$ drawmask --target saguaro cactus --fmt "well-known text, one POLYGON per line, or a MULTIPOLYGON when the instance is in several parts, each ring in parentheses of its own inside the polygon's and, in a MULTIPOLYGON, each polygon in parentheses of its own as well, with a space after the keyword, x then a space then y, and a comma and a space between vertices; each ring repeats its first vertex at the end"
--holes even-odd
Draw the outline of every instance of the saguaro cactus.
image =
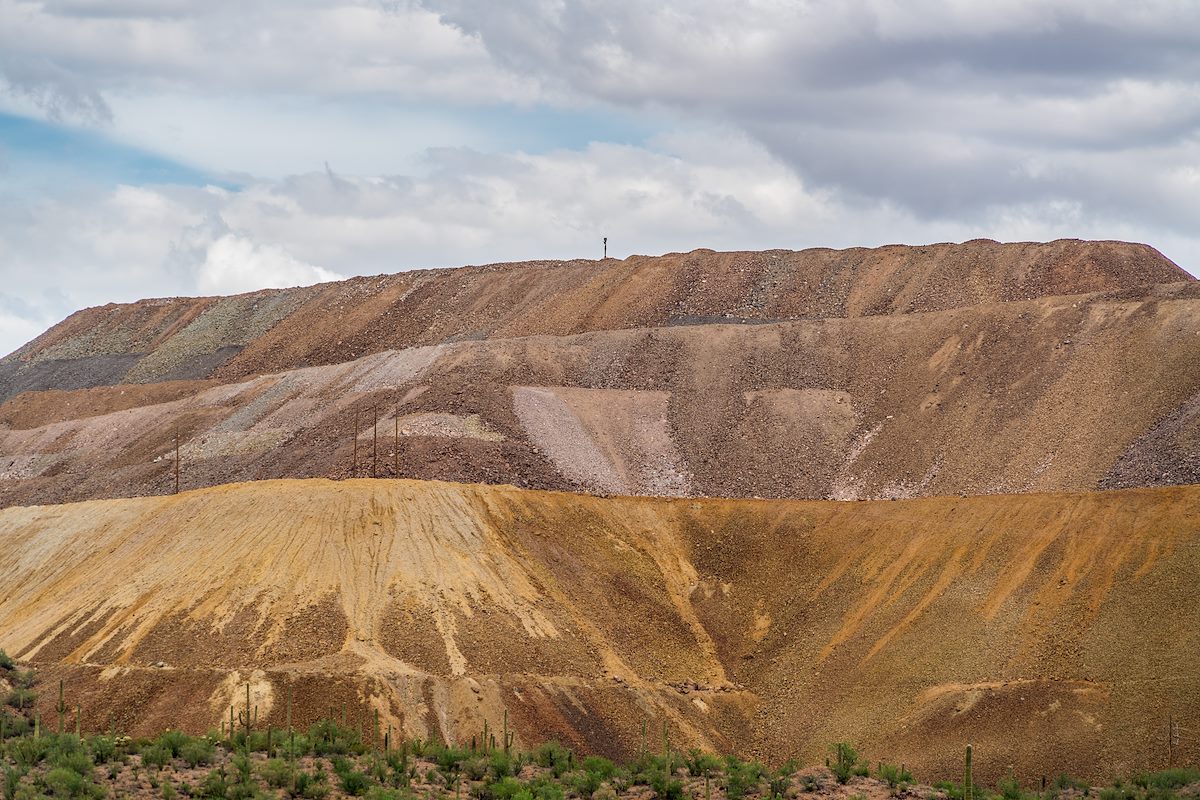
POLYGON ((969 743, 966 747, 965 762, 964 789, 964 800, 973 800, 973 779, 972 772, 973 746, 969 743))
MULTIPOLYGON (((245 688, 246 702, 244 711, 238 712, 239 722, 244 726, 246 740, 245 745, 249 749, 252 723, 250 696, 250 685, 247 681, 245 688)), ((255 708, 255 717, 257 710, 255 708)))
POLYGON ((58 690, 58 700, 55 709, 58 714, 58 733, 61 734, 64 732, 64 727, 65 713, 69 710, 65 703, 64 696, 64 686, 63 681, 60 678, 58 690))

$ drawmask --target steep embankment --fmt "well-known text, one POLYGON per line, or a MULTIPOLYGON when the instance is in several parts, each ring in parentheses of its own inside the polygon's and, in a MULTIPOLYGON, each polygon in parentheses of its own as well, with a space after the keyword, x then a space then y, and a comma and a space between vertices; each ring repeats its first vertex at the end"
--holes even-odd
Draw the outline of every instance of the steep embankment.
POLYGON ((972 305, 1089 292, 1115 291, 1192 279, 1151 247, 1129 243, 1066 241, 1008 244, 980 240, 959 244, 867 249, 717 253, 707 250, 656 257, 635 256, 624 260, 541 262, 407 272, 295 289, 265 291, 223 298, 175 298, 82 310, 0 362, 0 401, 25 391, 210 378, 229 380, 305 366, 340 363, 382 351, 461 340, 552 335, 718 321, 836 318, 942 310, 972 305))
POLYGON ((0 406, 0 505, 163 493, 172 489, 174 434, 179 430, 185 488, 267 477, 347 476, 353 472, 355 416, 359 416, 358 474, 446 479, 625 494, 865 498, 1087 489, 1200 482, 1200 283, 1165 286, 1125 300, 1106 294, 1048 298, 926 313, 750 325, 704 325, 453 343, 384 353, 343 364, 297 370, 236 383, 184 382, 22 395, 0 406), (373 406, 378 409, 378 444, 372 434, 373 406))
POLYGON ((610 498, 438 483, 362 480, 261 482, 164 497, 0 510, 0 646, 38 664, 49 682, 62 675, 93 721, 109 717, 142 732, 180 721, 194 729, 217 725, 249 678, 262 718, 279 723, 285 686, 294 686, 301 720, 347 705, 354 720, 376 710, 411 734, 466 738, 509 713, 525 743, 557 735, 585 748, 627 754, 636 747, 642 719, 668 722, 676 742, 783 757, 819 758, 828 741, 857 741, 871 757, 906 763, 928 776, 956 774, 962 743, 974 740, 981 776, 992 780, 1012 766, 1026 780, 1061 771, 1096 777, 1160 764, 1160 733, 1168 716, 1200 705, 1200 588, 1200 486, 1088 494, 845 503, 610 498))

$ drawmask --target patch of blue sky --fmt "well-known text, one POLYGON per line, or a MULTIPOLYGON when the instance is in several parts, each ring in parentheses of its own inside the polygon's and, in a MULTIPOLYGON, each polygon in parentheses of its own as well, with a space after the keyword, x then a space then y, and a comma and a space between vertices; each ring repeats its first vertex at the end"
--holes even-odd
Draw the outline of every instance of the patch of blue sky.
POLYGON ((624 111, 595 108, 574 109, 539 106, 530 108, 497 107, 459 112, 466 121, 491 130, 492 145, 489 150, 519 151, 535 154, 558 150, 581 150, 594 143, 604 143, 639 146, 669 126, 669 121, 654 113, 634 114, 624 111))
POLYGON ((226 185, 207 172, 155 153, 116 141, 102 131, 91 128, 69 126, 0 111, 0 192, 53 192, 79 185, 152 184, 202 185, 213 183, 226 185))

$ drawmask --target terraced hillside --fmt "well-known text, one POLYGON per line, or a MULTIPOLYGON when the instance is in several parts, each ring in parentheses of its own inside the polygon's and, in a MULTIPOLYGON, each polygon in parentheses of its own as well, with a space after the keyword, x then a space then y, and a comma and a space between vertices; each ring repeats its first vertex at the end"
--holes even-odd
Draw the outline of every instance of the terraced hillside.
POLYGON ((180 433, 183 487, 276 477, 403 476, 625 494, 846 499, 1068 490, 1200 483, 1200 283, 1194 281, 1127 290, 986 304, 940 311, 743 325, 696 325, 442 343, 229 382, 213 379, 22 393, 0 406, 0 504, 26 504, 172 492, 175 434, 180 433))
POLYGON ((555 335, 696 323, 836 318, 931 311, 1038 297, 1109 291, 1191 280, 1185 272, 1148 246, 1115 242, 1000 243, 981 240, 960 244, 868 249, 716 253, 711 251, 600 261, 532 262, 443 270, 420 270, 287 290, 271 290, 223 298, 177 298, 83 309, 0 362, 0 402, 23 391, 209 378, 231 380, 300 367, 341 363, 379 352, 453 341, 555 335))
MULTIPOLYGON (((1200 486, 1098 493, 858 502, 609 498, 430 482, 309 480, 232 485, 173 496, 0 510, 0 647, 37 664, 46 686, 61 676, 90 719, 148 733, 181 721, 194 731, 218 725, 248 679, 264 721, 281 722, 284 687, 295 687, 300 721, 346 705, 353 720, 377 711, 408 734, 462 740, 509 715, 525 745, 554 736, 590 751, 628 756, 638 745, 642 720, 668 723, 675 742, 818 763, 830 741, 851 740, 878 759, 912 765, 929 777, 959 775, 962 743, 975 742, 977 770, 989 782, 1013 768, 1027 782, 1062 771, 1097 778, 1160 764, 1166 718, 1200 707, 1200 550, 1200 486)), ((1200 755, 1190 738, 1175 756, 1185 762, 1200 755)), ((47 690, 40 699, 47 716, 56 698, 47 690)))

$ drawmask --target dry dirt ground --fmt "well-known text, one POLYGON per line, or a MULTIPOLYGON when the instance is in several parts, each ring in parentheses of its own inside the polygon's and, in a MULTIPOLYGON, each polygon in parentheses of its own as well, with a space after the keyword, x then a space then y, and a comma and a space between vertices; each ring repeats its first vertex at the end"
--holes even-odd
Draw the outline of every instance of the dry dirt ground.
POLYGON ((750 325, 706 325, 452 343, 383 352, 341 364, 293 370, 232 383, 182 382, 20 394, 0 407, 0 506, 156 494, 173 490, 174 436, 180 433, 183 487, 277 477, 399 476, 625 494, 855 499, 1200 484, 1200 282, 1159 287, 1122 301, 1103 294, 1044 298, 936 312, 750 325))
POLYGON ((1193 281, 1187 273, 1147 245, 1069 240, 1012 244, 978 240, 961 244, 863 249, 715 253, 711 250, 604 261, 532 262, 452 269, 411 271, 295 289, 270 290, 224 298, 176 298, 83 309, 0 362, 0 400, 30 390, 217 377, 227 380, 305 366, 340 363, 381 351, 464 340, 552 335, 697 323, 835 318, 933 311, 1048 296, 1128 291, 1157 284, 1193 281))
MULTIPOLYGON (((248 681, 264 719, 279 726, 285 689, 295 692, 297 720, 306 724, 346 704, 361 720, 374 712, 408 735, 462 741, 508 713, 523 746, 554 737, 579 749, 627 758, 636 752, 641 723, 668 724, 674 742, 780 761, 793 756, 812 764, 832 741, 855 741, 875 759, 911 765, 921 776, 954 776, 964 742, 976 743, 981 777, 992 782, 1012 768, 1025 782, 1061 772, 1092 779, 1160 765, 1166 720, 1200 707, 1200 581, 1200 487, 1181 487, 1096 493, 846 502, 605 498, 491 486, 391 480, 307 480, 230 485, 172 496, 4 509, 0 521, 0 647, 34 663, 48 686, 61 678, 94 721, 115 715, 122 730, 148 734, 178 723, 198 732, 218 725, 248 681)), ((1198 742, 1188 737, 1177 757, 1194 761, 1198 742)), ((56 698, 45 692, 40 700, 47 715, 56 698)))

